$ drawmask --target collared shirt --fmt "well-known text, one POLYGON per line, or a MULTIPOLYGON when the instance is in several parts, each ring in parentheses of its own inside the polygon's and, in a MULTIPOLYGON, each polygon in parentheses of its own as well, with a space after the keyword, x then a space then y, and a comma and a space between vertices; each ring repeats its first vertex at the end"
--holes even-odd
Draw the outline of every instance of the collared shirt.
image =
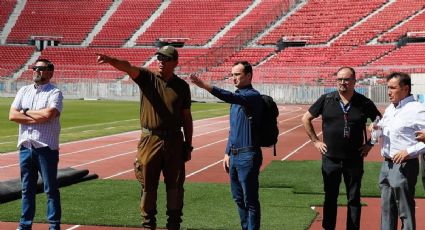
POLYGON ((179 130, 183 125, 182 111, 185 109, 190 109, 191 105, 191 97, 189 84, 175 74, 170 80, 166 81, 158 74, 146 68, 140 68, 140 73, 138 77, 133 80, 139 87, 141 91, 140 98, 140 123, 142 128, 166 130, 179 130))
POLYGON ((247 110, 252 114, 253 124, 260 124, 263 106, 260 93, 251 86, 253 85, 248 85, 248 86, 237 90, 233 93, 226 90, 215 87, 212 88, 211 94, 224 101, 224 102, 231 103, 230 116, 230 129, 228 142, 224 153, 229 154, 231 148, 255 147, 259 147, 258 141, 256 138, 251 125, 247 110))
POLYGON ((419 102, 415 101, 413 96, 411 95, 400 101, 396 107, 391 103, 386 109, 383 117, 378 124, 378 126, 382 127, 383 132, 382 136, 381 155, 388 158, 392 158, 398 151, 407 150, 409 159, 418 157, 418 154, 424 153, 425 149, 425 144, 415 140, 415 131, 425 129, 425 106, 419 102))
POLYGON ((18 92, 12 104, 13 107, 19 110, 26 108, 30 110, 38 110, 48 108, 57 108, 59 115, 45 122, 37 124, 20 124, 19 127, 18 147, 23 146, 27 148, 31 148, 31 146, 37 148, 49 146, 53 150, 59 149, 59 145, 60 123, 59 119, 63 106, 63 99, 62 92, 52 84, 49 83, 44 85, 38 86, 34 84, 22 87, 18 92))
POLYGON ((362 158, 359 148, 365 143, 365 138, 364 134, 366 127, 367 118, 374 120, 378 116, 382 116, 372 101, 363 95, 355 92, 350 101, 343 110, 340 103, 342 102, 338 92, 336 91, 322 95, 308 110, 314 117, 322 116, 323 141, 327 146, 326 156, 342 159, 362 158), (349 128, 349 136, 344 136, 344 129, 346 121, 349 128), (346 118, 343 111, 347 112, 346 118))

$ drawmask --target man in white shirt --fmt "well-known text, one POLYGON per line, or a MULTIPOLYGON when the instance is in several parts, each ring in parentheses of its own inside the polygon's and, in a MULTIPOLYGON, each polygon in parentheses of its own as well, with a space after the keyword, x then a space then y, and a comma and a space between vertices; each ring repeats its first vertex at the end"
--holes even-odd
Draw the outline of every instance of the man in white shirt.
MULTIPOLYGON (((416 134, 416 140, 420 141, 425 143, 425 129, 422 129, 424 130, 418 131, 414 134, 416 134)), ((425 190, 425 154, 422 154, 422 183, 425 190)))
POLYGON ((419 165, 418 156, 425 151, 425 144, 415 139, 415 132, 420 130, 425 129, 425 107, 420 103, 415 101, 413 95, 411 95, 411 80, 409 75, 404 73, 396 72, 391 74, 387 78, 388 93, 391 103, 386 109, 382 119, 377 126, 382 128, 382 139, 381 154, 385 159, 381 168, 379 180, 379 184, 381 192, 381 229, 390 230, 397 229, 397 216, 401 219, 402 229, 416 229, 415 212, 415 187, 419 170, 419 165))
POLYGON ((61 209, 59 188, 57 178, 57 174, 59 158, 59 134, 61 129, 59 120, 63 105, 63 97, 61 91, 49 81, 53 77, 54 65, 48 59, 38 59, 33 67, 33 79, 35 84, 28 85, 21 88, 18 92, 11 106, 9 116, 9 120, 19 124, 19 133, 18 142, 22 189, 22 212, 18 229, 31 229, 35 212, 35 202, 37 186, 38 172, 40 172, 44 185, 44 191, 47 195, 47 216, 50 230, 60 229, 61 209))

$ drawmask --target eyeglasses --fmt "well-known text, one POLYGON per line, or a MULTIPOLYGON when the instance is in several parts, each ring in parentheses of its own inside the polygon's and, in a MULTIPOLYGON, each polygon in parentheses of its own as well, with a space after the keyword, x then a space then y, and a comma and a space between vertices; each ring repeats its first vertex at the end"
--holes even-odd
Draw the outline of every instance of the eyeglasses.
POLYGON ((34 66, 32 67, 33 71, 50 71, 50 69, 46 66, 34 66))
POLYGON ((231 73, 229 77, 231 78, 240 76, 241 75, 243 74, 241 73, 231 73))
POLYGON ((157 60, 163 62, 167 62, 173 60, 172 58, 164 55, 158 55, 157 58, 157 60))
POLYGON ((341 83, 345 81, 345 82, 349 82, 355 79, 351 78, 337 78, 337 80, 336 78, 337 82, 341 83))

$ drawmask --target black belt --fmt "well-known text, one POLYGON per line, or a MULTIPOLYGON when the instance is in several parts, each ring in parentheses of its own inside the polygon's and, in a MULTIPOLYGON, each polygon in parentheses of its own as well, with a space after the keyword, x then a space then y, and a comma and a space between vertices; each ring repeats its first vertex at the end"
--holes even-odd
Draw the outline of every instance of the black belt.
MULTIPOLYGON (((384 157, 384 159, 385 161, 393 163, 393 159, 392 158, 384 157)), ((407 159, 402 161, 402 162, 406 162, 416 160, 418 160, 418 158, 410 158, 412 159, 407 159)))
POLYGON ((31 144, 31 148, 28 148, 22 145, 21 144, 20 149, 24 148, 27 149, 39 150, 46 149, 50 149, 50 147, 49 146, 39 147, 37 148, 32 145, 31 144))
POLYGON ((162 136, 172 136, 176 135, 181 131, 179 130, 168 130, 152 129, 142 128, 141 130, 143 134, 153 135, 162 136))
POLYGON ((231 148, 230 151, 231 154, 235 155, 246 152, 256 152, 260 151, 260 147, 243 147, 241 148, 231 148))

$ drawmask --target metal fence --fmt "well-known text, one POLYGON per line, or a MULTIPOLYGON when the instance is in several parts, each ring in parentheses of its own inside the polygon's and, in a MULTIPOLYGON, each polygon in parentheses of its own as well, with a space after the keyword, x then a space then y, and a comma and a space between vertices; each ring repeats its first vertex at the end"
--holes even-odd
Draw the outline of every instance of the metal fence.
MULTIPOLYGON (((128 79, 118 80, 82 79, 58 79, 53 82, 57 87, 61 89, 66 99, 96 99, 119 100, 139 100, 140 95, 139 88, 133 81, 128 79)), ((264 94, 272 96, 278 103, 285 104, 312 104, 321 94, 336 90, 335 87, 319 85, 305 85, 301 84, 295 85, 291 84, 263 83, 255 83, 254 87, 264 94)), ((357 85, 356 90, 370 98, 376 103, 388 103, 387 89, 385 85, 357 85)), ((20 80, 4 79, 0 81, 0 96, 5 97, 14 97, 18 89, 25 85, 33 83, 29 80, 20 80)), ((192 99, 198 101, 219 101, 214 96, 202 89, 190 84, 192 99)), ((211 84, 231 91, 235 90, 233 84, 228 81, 218 81, 211 84)))

